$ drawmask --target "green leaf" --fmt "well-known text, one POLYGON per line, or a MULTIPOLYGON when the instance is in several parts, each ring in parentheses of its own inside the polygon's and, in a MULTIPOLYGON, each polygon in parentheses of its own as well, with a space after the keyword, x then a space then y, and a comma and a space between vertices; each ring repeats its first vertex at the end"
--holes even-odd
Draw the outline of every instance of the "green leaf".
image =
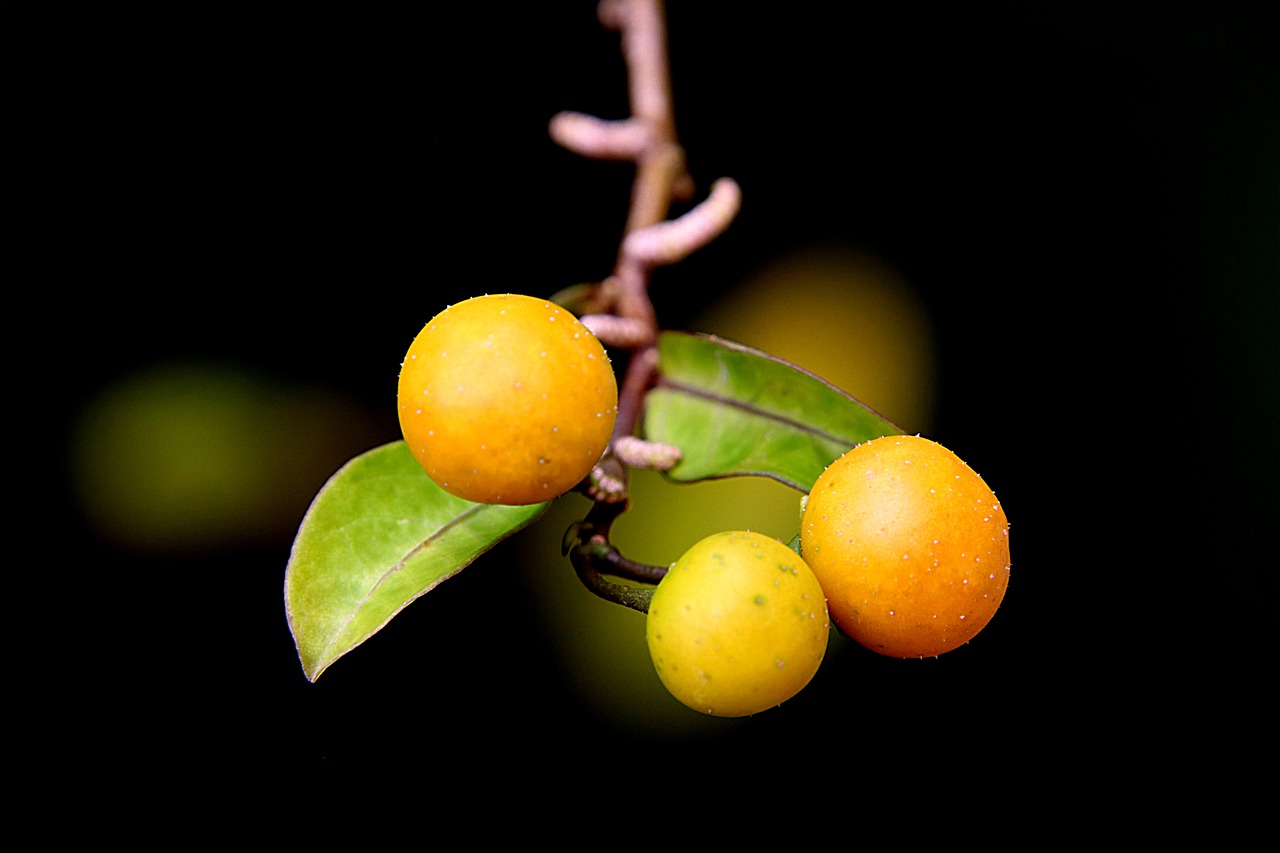
POLYGON ((659 380, 646 397, 643 426, 645 439, 678 446, 683 458, 667 475, 678 482, 742 475, 768 476, 806 493, 827 466, 855 445, 885 435, 900 434, 904 431, 832 384, 790 363, 757 350, 716 337, 678 332, 663 332, 659 339, 659 380))
POLYGON ((369 638, 411 602, 465 567, 492 546, 536 519, 548 505, 514 506, 476 504, 441 491, 419 466, 402 440, 373 449, 351 460, 332 476, 313 500, 295 538, 285 577, 285 610, 305 674, 312 683, 333 662, 369 638))

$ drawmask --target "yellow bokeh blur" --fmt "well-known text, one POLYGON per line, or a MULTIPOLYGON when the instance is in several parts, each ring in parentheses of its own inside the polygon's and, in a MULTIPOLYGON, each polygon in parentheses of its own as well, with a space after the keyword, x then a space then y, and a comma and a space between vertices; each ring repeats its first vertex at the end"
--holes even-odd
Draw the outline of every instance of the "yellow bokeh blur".
POLYGON ((767 265, 733 289, 695 321, 695 330, 711 333, 752 346, 796 364, 838 386, 911 434, 929 431, 935 405, 934 341, 931 321, 911 286, 894 267, 867 251, 839 244, 798 248, 767 265))
MULTIPOLYGON (((825 245, 798 249, 783 256, 731 289, 691 325, 693 331, 715 334, 784 358, 845 390, 910 433, 928 431, 936 404, 933 332, 928 316, 909 284, 893 267, 868 252, 849 247, 825 245)), ((587 509, 585 499, 562 499, 538 525, 521 536, 540 537, 523 551, 529 555, 526 578, 539 597, 553 643, 567 675, 599 713, 630 732, 669 737, 711 735, 736 722, 705 717, 676 702, 662 687, 646 651, 643 615, 596 597, 581 586, 554 539, 587 509)), ((631 560, 668 566, 694 544, 712 533, 745 528, 787 542, 800 531, 800 492, 767 478, 732 478, 677 486, 653 471, 632 471, 629 483, 631 505, 614 527, 610 540, 631 560)), ((848 643, 834 633, 825 668, 835 665, 848 643)))

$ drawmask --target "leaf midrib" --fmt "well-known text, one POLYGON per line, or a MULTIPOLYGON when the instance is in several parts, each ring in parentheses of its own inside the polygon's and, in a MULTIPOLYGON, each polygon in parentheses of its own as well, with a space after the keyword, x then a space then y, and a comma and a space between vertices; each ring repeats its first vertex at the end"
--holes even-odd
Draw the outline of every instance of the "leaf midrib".
POLYGON ((738 399, 719 394, 663 376, 658 382, 656 387, 669 389, 684 394, 743 411, 756 417, 781 424, 793 430, 808 434, 838 444, 849 444, 853 439, 833 434, 809 424, 745 402, 738 399))
MULTIPOLYGON (((476 505, 448 520, 407 552, 402 558, 383 572, 353 608, 347 618, 341 622, 327 639, 324 645, 322 657, 326 657, 332 653, 337 638, 341 636, 387 579, 404 569, 412 558, 440 539, 455 527, 490 507, 483 505, 476 505)), ((447 573, 416 596, 407 600, 394 612, 388 616, 388 620, 398 614, 408 603, 436 586, 440 582, 465 567, 465 564, 455 568, 452 573, 447 573)))

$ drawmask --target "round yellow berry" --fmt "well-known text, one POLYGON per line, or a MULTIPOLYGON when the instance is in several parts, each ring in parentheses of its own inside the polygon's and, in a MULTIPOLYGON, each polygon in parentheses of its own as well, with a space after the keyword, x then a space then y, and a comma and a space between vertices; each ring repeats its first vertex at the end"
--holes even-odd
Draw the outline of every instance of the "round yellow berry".
POLYGON ((655 589, 646 618, 646 636, 651 658, 664 687, 679 701, 693 709, 713 716, 735 717, 753 714, 773 707, 794 696, 811 681, 825 655, 829 637, 829 621, 822 589, 806 562, 784 544, 756 532, 732 531, 711 535, 691 547, 669 569, 655 589))

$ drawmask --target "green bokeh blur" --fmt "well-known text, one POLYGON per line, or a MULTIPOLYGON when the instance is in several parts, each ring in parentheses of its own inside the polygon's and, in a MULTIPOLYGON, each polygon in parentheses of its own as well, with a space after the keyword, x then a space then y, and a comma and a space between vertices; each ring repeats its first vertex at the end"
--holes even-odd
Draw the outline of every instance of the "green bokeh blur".
POLYGON ((376 435, 376 415, 337 392, 318 387, 293 387, 260 371, 226 362, 168 362, 121 375, 83 403, 72 424, 67 462, 74 491, 85 518, 102 539, 133 553, 178 556, 227 551, 278 542, 296 528, 313 493, 348 458, 369 448, 376 435))

